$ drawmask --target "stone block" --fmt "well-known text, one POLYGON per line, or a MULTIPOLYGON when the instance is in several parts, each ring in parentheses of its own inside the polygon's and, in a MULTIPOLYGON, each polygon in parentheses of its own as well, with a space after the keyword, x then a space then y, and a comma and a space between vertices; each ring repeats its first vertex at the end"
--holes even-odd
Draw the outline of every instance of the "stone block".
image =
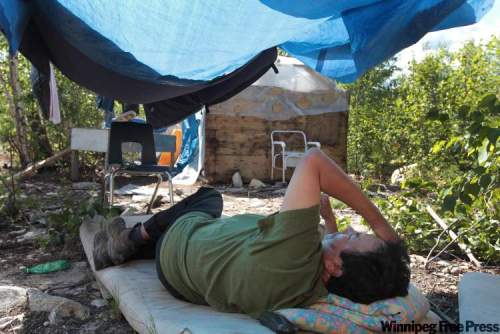
POLYGON ((479 333, 488 332, 486 329, 482 330, 478 327, 482 324, 495 324, 500 325, 500 276, 484 273, 475 272, 464 274, 459 284, 459 311, 460 323, 467 327, 467 321, 473 321, 477 328, 468 328, 467 333, 479 333))

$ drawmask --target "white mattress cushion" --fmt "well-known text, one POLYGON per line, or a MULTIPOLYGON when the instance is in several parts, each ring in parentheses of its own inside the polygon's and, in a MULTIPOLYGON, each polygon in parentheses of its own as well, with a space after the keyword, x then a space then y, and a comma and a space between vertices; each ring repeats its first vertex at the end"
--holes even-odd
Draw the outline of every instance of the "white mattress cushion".
MULTIPOLYGON (((116 300, 123 315, 130 324, 137 332, 146 334, 153 333, 230 334, 238 333, 245 334, 273 333, 268 329, 260 324, 254 318, 241 314, 225 313, 219 312, 207 306, 200 306, 181 301, 171 296, 161 284, 157 277, 154 260, 140 260, 126 263, 120 266, 111 267, 95 272, 96 279, 104 290, 103 295, 110 295, 116 300)), ((94 266, 92 257, 93 237, 104 221, 101 217, 93 220, 84 222, 80 228, 80 235, 86 255, 93 270, 94 266)), ((128 225, 132 225, 138 221, 144 221, 147 216, 125 216, 128 225)))

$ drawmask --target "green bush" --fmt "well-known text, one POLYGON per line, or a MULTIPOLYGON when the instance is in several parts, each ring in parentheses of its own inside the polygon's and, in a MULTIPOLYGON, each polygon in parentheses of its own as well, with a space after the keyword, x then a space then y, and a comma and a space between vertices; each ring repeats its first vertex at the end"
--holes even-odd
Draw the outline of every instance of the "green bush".
MULTIPOLYGON (((395 67, 392 60, 367 73, 362 79, 347 87, 351 93, 351 101, 348 142, 348 167, 350 171, 362 175, 368 180, 373 177, 388 181, 393 170, 401 166, 417 165, 400 186, 404 189, 384 199, 377 199, 378 204, 384 213, 406 239, 412 251, 428 252, 442 231, 426 211, 426 205, 431 206, 471 248, 473 253, 482 260, 491 263, 500 263, 500 184, 498 166, 500 162, 499 138, 500 130, 500 108, 498 100, 500 81, 499 40, 494 36, 488 43, 476 45, 472 41, 456 52, 444 50, 429 55, 419 62, 412 62, 407 72, 403 73, 395 67)), ((449 242, 449 238, 443 236, 440 247, 449 242)), ((362 186, 367 187, 371 181, 366 181, 362 186)))

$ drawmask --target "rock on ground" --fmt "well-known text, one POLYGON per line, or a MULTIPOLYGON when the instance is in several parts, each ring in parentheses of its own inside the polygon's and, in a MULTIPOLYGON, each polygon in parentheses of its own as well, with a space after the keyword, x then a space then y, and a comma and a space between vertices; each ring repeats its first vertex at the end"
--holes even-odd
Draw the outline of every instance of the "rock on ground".
POLYGON ((265 183, 257 179, 252 179, 249 184, 249 188, 255 189, 259 189, 268 186, 265 183))
POLYGON ((0 315, 5 314, 16 308, 24 307, 27 302, 27 289, 22 287, 12 286, 0 286, 0 315))
POLYGON ((91 305, 97 308, 100 308, 106 306, 108 304, 106 300, 102 299, 94 299, 93 301, 92 299, 91 305))
POLYGON ((392 173, 391 178, 390 180, 391 184, 397 184, 401 183, 414 173, 415 170, 417 166, 416 162, 415 164, 411 164, 397 169, 392 173))
POLYGON ((38 237, 42 235, 47 233, 47 230, 44 228, 35 228, 17 237, 17 242, 20 243, 26 242, 33 241, 38 237))
POLYGON ((90 313, 89 309, 78 302, 72 300, 64 297, 54 296, 44 293, 37 289, 28 289, 28 299, 29 309, 33 312, 50 312, 52 316, 52 321, 49 315, 49 322, 54 323, 59 319, 66 317, 75 317, 81 320, 84 320, 88 318, 90 313))
POLYGON ((7 331, 14 332, 15 332, 21 329, 22 324, 24 317, 24 313, 23 313, 13 316, 8 316, 0 318, 0 333, 9 332, 7 331))
POLYGON ((243 183, 242 178, 239 172, 235 172, 232 177, 232 181, 233 187, 238 188, 239 188, 243 187, 243 183))
POLYGON ((90 312, 89 308, 76 301, 66 298, 47 294, 37 289, 12 286, 0 286, 0 332, 7 328, 11 329, 22 325, 22 321, 25 315, 24 313, 19 313, 13 316, 9 315, 10 312, 14 312, 17 309, 26 309, 28 306, 30 312, 49 312, 49 323, 52 324, 60 323, 65 318, 71 317, 81 320, 85 320, 89 318, 90 312))

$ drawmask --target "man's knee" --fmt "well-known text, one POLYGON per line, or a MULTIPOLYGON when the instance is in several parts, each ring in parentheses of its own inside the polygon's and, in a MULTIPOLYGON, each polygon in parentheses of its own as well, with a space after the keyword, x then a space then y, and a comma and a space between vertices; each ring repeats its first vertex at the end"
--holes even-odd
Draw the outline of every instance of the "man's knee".
POLYGON ((312 148, 308 149, 303 159, 304 163, 309 165, 310 164, 315 164, 321 159, 324 154, 319 148, 313 147, 315 148, 312 148))

